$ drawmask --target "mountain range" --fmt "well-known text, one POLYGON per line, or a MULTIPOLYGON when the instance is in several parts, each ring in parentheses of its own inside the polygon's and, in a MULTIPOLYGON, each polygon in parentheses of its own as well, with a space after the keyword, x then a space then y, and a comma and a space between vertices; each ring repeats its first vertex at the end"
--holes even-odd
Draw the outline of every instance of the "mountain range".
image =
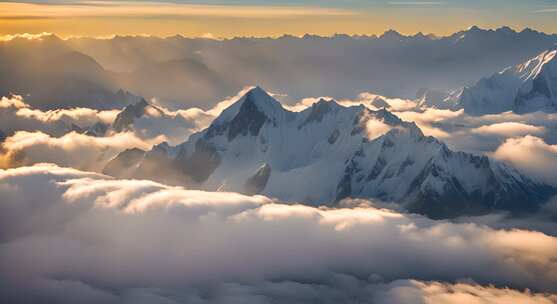
POLYGON ((16 39, 9 41, 0 42, 0 69, 2 73, 0 77, 0 96, 7 96, 14 94, 23 95, 28 103, 39 109, 53 109, 75 107, 90 107, 100 109, 107 109, 120 108, 128 104, 139 102, 140 97, 134 95, 117 87, 114 75, 106 70, 92 58, 69 47, 65 41, 55 36, 45 36, 39 40, 16 39))
POLYGON ((187 38, 180 36, 167 37, 117 36, 111 39, 73 38, 64 40, 52 35, 32 40, 17 38, 0 43, 0 67, 4 72, 0 77, 0 93, 5 96, 11 93, 22 95, 34 107, 44 109, 81 106, 100 108, 120 108, 129 103, 121 101, 121 96, 116 96, 119 89, 150 99, 155 98, 168 108, 198 107, 209 108, 217 101, 234 94, 244 87, 257 82, 274 92, 288 92, 284 102, 293 102, 309 96, 329 96, 333 98, 350 98, 364 91, 370 91, 380 95, 413 98, 418 90, 425 88, 448 92, 464 86, 470 86, 478 79, 533 57, 557 43, 557 36, 526 29, 518 32, 506 27, 490 30, 472 27, 445 37, 420 34, 408 36, 390 30, 379 36, 357 36, 337 35, 330 37, 307 35, 302 37, 284 36, 277 38, 240 38, 221 40, 187 38))
POLYGON ((487 213, 498 209, 520 213, 534 210, 557 189, 531 179, 510 167, 487 157, 452 151, 442 142, 430 136, 425 136, 416 124, 403 121, 387 110, 374 111, 362 106, 345 107, 332 100, 320 100, 307 109, 297 112, 287 110, 276 100, 259 87, 255 87, 220 114, 208 128, 189 137, 184 143, 174 146, 163 143, 148 151, 133 149, 124 151, 106 165, 104 173, 123 178, 146 178, 191 188, 222 191, 235 191, 250 194, 261 194, 287 201, 303 202, 312 205, 336 205, 341 199, 362 197, 397 203, 411 211, 428 215, 434 219, 487 213))

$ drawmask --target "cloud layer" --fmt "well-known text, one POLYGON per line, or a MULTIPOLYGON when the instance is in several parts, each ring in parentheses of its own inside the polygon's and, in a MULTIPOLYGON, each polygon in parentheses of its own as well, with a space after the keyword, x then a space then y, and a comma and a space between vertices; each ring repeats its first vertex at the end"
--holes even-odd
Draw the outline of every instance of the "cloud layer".
POLYGON ((61 109, 44 111, 33 108, 18 95, 0 98, 0 130, 6 137, 0 148, 0 168, 4 168, 46 162, 88 170, 100 171, 109 160, 124 150, 134 148, 149 150, 153 145, 165 141, 173 145, 181 143, 193 133, 207 126, 216 115, 220 114, 224 107, 237 100, 237 96, 223 101, 208 111, 195 108, 172 111, 160 106, 148 107, 146 113, 139 118, 135 118, 129 128, 122 132, 117 132, 109 127, 121 110, 102 111, 88 108, 61 109), (98 136, 88 135, 84 132, 99 122, 107 127, 107 132, 98 136))
POLYGON ((338 209, 317 208, 278 202, 262 196, 247 197, 239 194, 196 191, 167 186, 149 181, 117 180, 101 175, 47 164, 0 171, 0 276, 4 283, 0 290, 0 298, 13 303, 32 301, 72 302, 77 299, 84 303, 142 302, 243 303, 349 302, 400 303, 410 301, 458 303, 465 299, 501 303, 510 298, 539 303, 554 303, 557 283, 557 264, 553 255, 557 250, 557 238, 533 231, 517 230, 496 230, 473 224, 455 224, 376 208, 364 201, 346 202, 350 206, 338 209))
POLYGON ((80 169, 96 171, 101 171, 107 162, 121 152, 127 149, 137 148, 147 150, 151 148, 153 144, 160 143, 165 137, 148 140, 144 140, 129 132, 124 132, 105 137, 97 137, 71 132, 59 137, 54 137, 41 132, 36 132, 18 131, 13 136, 6 138, 0 149, 0 168, 6 168, 27 165, 44 162, 55 163, 62 166, 68 166, 80 169))
POLYGON ((497 149, 493 155, 498 159, 509 163, 527 173, 549 184, 557 185, 557 145, 552 145, 548 144, 541 138, 529 135, 528 136, 508 139, 497 149))
POLYGON ((87 128, 99 122, 106 124, 111 124, 119 112, 118 110, 102 111, 86 108, 81 108, 63 109, 44 111, 32 108, 21 96, 0 97, 0 129, 5 133, 10 134, 16 131, 40 131, 55 136, 60 136, 72 130, 72 126, 74 125, 80 128, 87 128))

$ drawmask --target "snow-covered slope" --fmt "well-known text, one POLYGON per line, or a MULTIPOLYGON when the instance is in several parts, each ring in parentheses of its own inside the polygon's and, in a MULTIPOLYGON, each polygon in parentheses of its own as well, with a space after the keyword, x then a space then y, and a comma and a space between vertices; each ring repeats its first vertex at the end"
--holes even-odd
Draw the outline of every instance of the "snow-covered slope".
POLYGON ((259 193, 289 201, 304 202, 310 204, 334 204, 345 197, 367 197, 401 203, 411 210, 435 217, 446 217, 487 212, 494 209, 521 211, 535 209, 537 203, 555 190, 534 182, 510 168, 484 157, 450 151, 444 144, 432 137, 426 137, 414 123, 404 122, 386 110, 373 111, 363 106, 344 107, 333 101, 321 100, 301 112, 290 112, 260 88, 256 87, 223 112, 207 129, 193 135, 184 143, 174 147, 162 143, 149 152, 132 151, 124 152, 108 164, 105 171, 110 174, 126 177, 143 177, 210 190, 235 191, 253 194, 259 193))
POLYGON ((521 79, 525 79, 518 89, 516 96, 513 102, 513 106, 515 111, 520 113, 538 110, 557 111, 557 47, 541 54, 537 57, 524 64, 519 66, 519 73, 522 73, 521 79))
POLYGON ((481 79, 474 85, 459 90, 444 100, 447 107, 462 108, 468 113, 474 115, 492 114, 507 111, 522 113, 540 111, 552 112, 557 110, 557 47, 543 52, 536 57, 521 64, 506 69, 489 77, 481 79))

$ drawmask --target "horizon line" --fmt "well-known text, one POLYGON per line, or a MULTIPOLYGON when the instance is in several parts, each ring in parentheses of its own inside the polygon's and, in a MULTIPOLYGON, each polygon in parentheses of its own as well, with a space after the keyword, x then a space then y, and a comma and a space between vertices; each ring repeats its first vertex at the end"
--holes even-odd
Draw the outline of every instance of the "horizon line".
POLYGON ((404 38, 423 37, 433 40, 438 40, 451 37, 459 33, 464 33, 474 29, 486 32, 495 32, 499 30, 508 29, 517 34, 529 31, 547 35, 556 35, 557 33, 550 33, 532 27, 526 26, 519 30, 515 27, 506 25, 495 27, 482 27, 474 25, 465 29, 459 30, 447 35, 439 35, 432 33, 425 33, 422 31, 418 31, 411 33, 404 33, 393 28, 388 29, 381 33, 352 34, 340 32, 337 32, 330 35, 326 35, 316 34, 308 32, 301 35, 286 33, 278 35, 242 35, 230 37, 218 37, 208 33, 201 35, 184 35, 180 33, 169 35, 141 34, 115 34, 103 36, 73 35, 62 35, 58 33, 44 31, 35 33, 23 32, 10 34, 0 35, 0 41, 9 41, 17 39, 36 40, 41 39, 44 37, 52 36, 65 41, 73 39, 83 39, 110 40, 118 38, 149 38, 168 39, 172 38, 193 39, 202 39, 220 41, 228 41, 238 39, 270 39, 293 38, 303 39, 306 38, 335 38, 340 36, 354 38, 380 39, 389 33, 397 34, 404 38))

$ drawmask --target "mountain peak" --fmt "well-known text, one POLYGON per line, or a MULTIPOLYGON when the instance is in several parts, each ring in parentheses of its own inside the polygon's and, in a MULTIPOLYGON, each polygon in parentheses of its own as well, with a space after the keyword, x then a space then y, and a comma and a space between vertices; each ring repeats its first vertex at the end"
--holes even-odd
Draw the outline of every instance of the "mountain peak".
POLYGON ((521 32, 521 33, 526 34, 526 33, 531 34, 540 34, 540 32, 535 30, 528 27, 524 28, 521 32))
POLYGON ((400 39, 404 37, 404 36, 397 31, 392 29, 385 31, 380 37, 380 38, 385 39, 400 39))
POLYGON ((475 25, 472 26, 467 29, 467 32, 472 32, 470 33, 478 32, 482 32, 486 30, 484 30, 479 27, 475 25))
POLYGON ((146 106, 147 101, 142 97, 137 95, 135 95, 128 91, 120 88, 114 95, 115 98, 118 104, 124 105, 128 105, 143 104, 146 106))
POLYGON ((266 91, 259 86, 255 86, 243 95, 237 103, 241 105, 240 106, 239 111, 245 104, 249 103, 253 104, 256 108, 262 112, 268 117, 272 117, 278 112, 283 111, 282 105, 275 99, 266 91))
POLYGON ((319 98, 319 99, 316 103, 312 104, 312 107, 342 107, 336 100, 332 99, 319 98))
POLYGON ((274 102, 275 100, 270 96, 270 94, 258 85, 252 88, 245 93, 243 97, 256 99, 265 100, 273 99, 274 102))
POLYGON ((233 104, 224 110, 213 122, 209 128, 206 136, 211 137, 227 132, 229 141, 241 134, 245 135, 249 133, 253 135, 257 134, 265 122, 270 122, 275 124, 286 111, 279 102, 263 89, 259 86, 255 86, 249 90, 233 104))
POLYGON ((116 131, 120 132, 126 128, 133 123, 134 119, 141 117, 145 112, 145 108, 150 104, 142 97, 141 100, 134 104, 131 104, 125 107, 116 117, 114 121, 112 126, 116 131))
POLYGON ((259 111, 266 116, 270 118, 275 116, 275 114, 284 111, 281 104, 262 88, 259 86, 255 86, 249 90, 230 106, 224 110, 221 114, 215 121, 217 124, 221 124, 231 120, 236 116, 237 116, 242 109, 248 107, 248 104, 259 111))
POLYGON ((516 34, 516 31, 515 31, 511 28, 508 26, 503 26, 497 29, 496 28, 496 32, 505 34, 509 35, 514 34, 516 34))

